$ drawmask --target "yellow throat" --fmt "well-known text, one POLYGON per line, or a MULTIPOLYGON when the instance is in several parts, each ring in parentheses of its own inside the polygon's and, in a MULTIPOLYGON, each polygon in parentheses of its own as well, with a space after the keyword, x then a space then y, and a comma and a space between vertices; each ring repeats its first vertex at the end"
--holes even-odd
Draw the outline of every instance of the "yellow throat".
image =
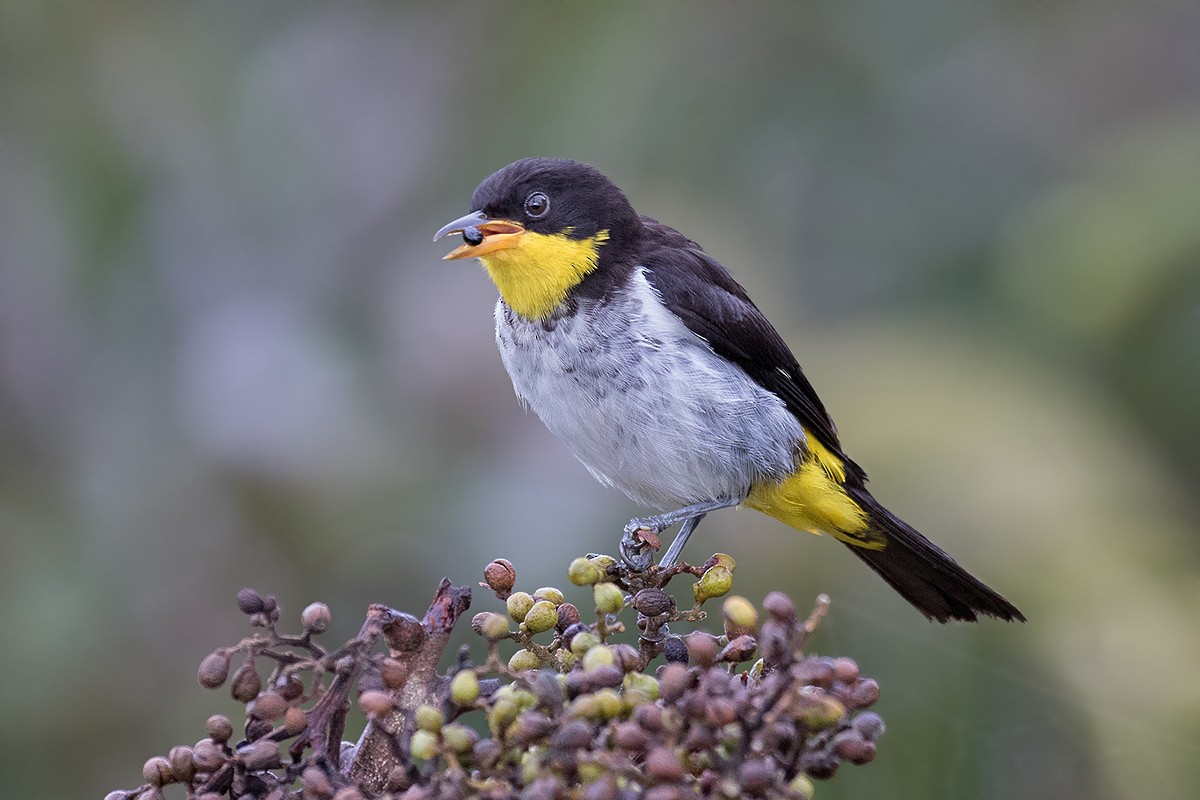
POLYGON ((571 239, 570 229, 558 234, 544 234, 528 231, 521 235, 517 246, 478 256, 506 304, 525 318, 539 320, 548 318, 564 301, 568 292, 598 266, 600 248, 609 238, 609 232, 605 229, 586 239, 571 239))

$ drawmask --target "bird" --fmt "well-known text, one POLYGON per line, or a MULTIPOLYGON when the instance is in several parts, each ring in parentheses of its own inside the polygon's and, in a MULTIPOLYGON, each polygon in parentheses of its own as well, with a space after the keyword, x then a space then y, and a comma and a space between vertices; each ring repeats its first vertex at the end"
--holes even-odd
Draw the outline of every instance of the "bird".
POLYGON ((982 615, 1008 621, 1026 621, 1020 610, 871 496, 865 471, 844 453, 835 424, 785 341, 726 268, 683 233, 635 211, 625 194, 595 167, 570 159, 534 157, 511 162, 482 181, 472 195, 470 212, 438 229, 433 241, 458 233, 464 242, 443 257, 448 260, 477 258, 500 293, 495 310, 495 340, 517 396, 601 483, 660 513, 633 519, 623 528, 621 556, 634 568, 647 569, 659 534, 678 524, 681 528, 658 566, 675 565, 687 541, 706 514, 736 505, 758 510, 800 531, 828 534, 844 544, 926 618, 939 622, 976 620, 982 615))

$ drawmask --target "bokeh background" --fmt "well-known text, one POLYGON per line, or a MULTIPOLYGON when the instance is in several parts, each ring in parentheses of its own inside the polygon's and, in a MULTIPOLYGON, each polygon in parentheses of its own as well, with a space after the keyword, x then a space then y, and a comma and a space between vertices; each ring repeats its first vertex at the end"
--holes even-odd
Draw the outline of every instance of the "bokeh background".
POLYGON ((232 596, 244 584, 275 592, 291 615, 316 598, 334 607, 333 640, 351 637, 371 600, 421 612, 442 574, 465 584, 495 555, 516 561, 523 586, 563 584, 571 556, 612 547, 634 506, 599 485, 517 404, 492 343, 493 286, 473 263, 442 263, 431 232, 465 211, 473 186, 492 170, 527 154, 565 155, 595 163, 625 189, 638 209, 682 229, 735 271, 794 348, 839 423, 847 449, 870 470, 877 495, 1016 602, 1029 624, 931 627, 830 539, 800 536, 746 510, 711 515, 688 555, 728 549, 740 562, 735 589, 757 600, 771 588, 835 598, 816 648, 854 656, 884 687, 880 709, 890 725, 877 761, 818 787, 820 798, 1193 798, 1200 775, 1200 413, 1200 5, 1181 2, 920 2, 559 4, 77 3, 0 0, 0 709, 0 783, 12 798, 88 797, 138 783, 143 758, 200 738, 207 714, 235 709, 227 695, 199 689, 193 671, 206 652, 243 634, 232 596))

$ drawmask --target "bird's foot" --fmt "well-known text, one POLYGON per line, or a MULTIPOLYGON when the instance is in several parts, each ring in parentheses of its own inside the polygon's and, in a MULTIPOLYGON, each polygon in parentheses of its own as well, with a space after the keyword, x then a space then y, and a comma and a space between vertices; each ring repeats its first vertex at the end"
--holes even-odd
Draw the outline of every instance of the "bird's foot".
POLYGON ((625 526, 620 543, 621 557, 630 568, 636 572, 641 572, 649 569, 653 562, 654 555, 661 547, 658 534, 671 525, 658 517, 634 518, 625 526))

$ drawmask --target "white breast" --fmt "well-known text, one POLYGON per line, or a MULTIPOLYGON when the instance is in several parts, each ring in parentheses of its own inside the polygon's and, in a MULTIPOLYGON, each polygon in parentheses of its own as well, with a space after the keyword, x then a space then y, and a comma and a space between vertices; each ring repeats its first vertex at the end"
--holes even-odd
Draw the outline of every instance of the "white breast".
POLYGON ((603 484, 617 487, 641 504, 666 511, 705 500, 744 497, 753 482, 769 477, 779 478, 791 473, 804 434, 800 424, 780 399, 751 380, 741 369, 717 355, 665 307, 640 270, 627 286, 605 302, 581 298, 576 312, 543 322, 522 319, 501 301, 496 308, 496 341, 517 393, 603 484))

